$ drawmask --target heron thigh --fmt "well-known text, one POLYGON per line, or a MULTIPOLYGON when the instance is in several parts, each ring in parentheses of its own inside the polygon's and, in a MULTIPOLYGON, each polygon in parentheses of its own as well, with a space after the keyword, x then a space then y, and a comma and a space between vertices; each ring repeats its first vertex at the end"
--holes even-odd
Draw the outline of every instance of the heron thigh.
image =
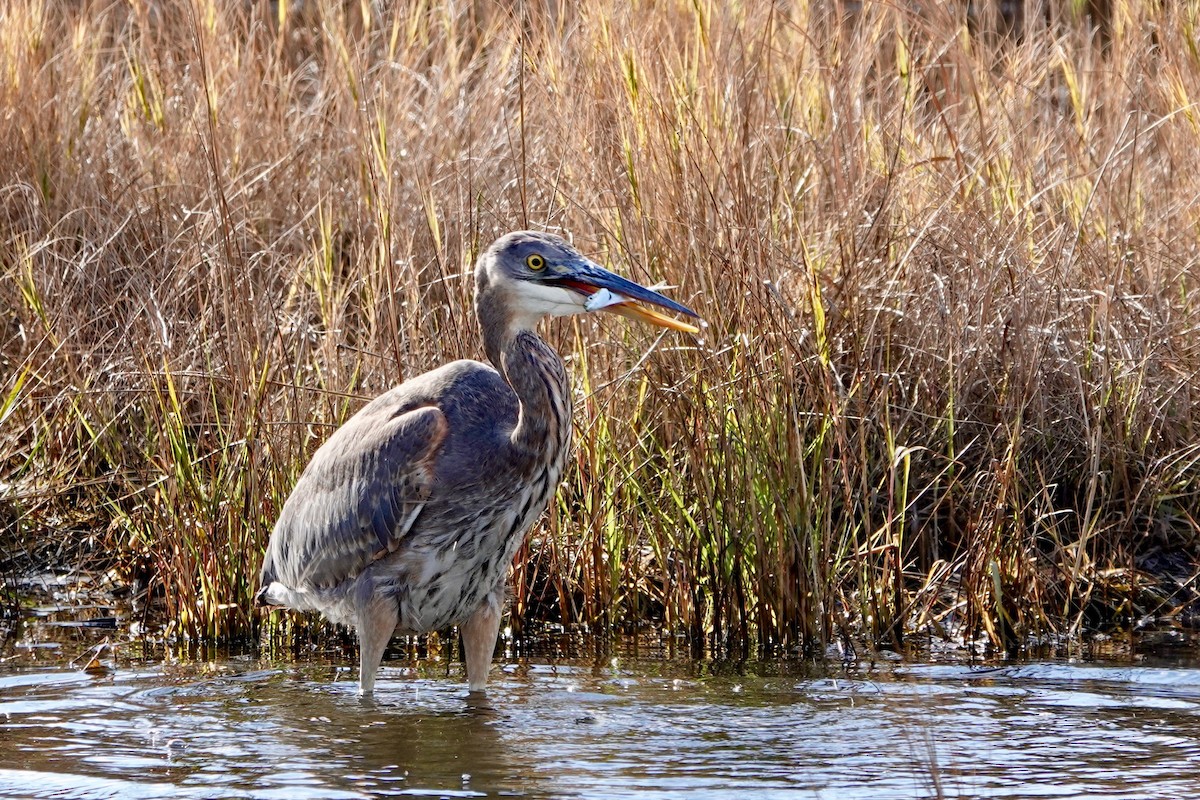
POLYGON ((359 693, 365 695, 372 693, 376 674, 384 652, 397 626, 398 616, 396 604, 385 598, 373 595, 358 604, 355 625, 360 647, 360 672, 359 693))
POLYGON ((500 624, 502 608, 502 589, 490 592, 485 598, 483 602, 460 627, 466 659, 468 681, 470 691, 481 691, 485 688, 494 652, 500 624))

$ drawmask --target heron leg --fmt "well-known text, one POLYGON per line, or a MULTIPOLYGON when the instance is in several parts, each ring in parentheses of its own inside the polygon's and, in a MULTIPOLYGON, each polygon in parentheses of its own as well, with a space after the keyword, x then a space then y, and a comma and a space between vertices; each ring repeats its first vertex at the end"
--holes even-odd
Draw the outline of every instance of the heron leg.
POLYGON ((483 603, 460 627, 464 647, 469 688, 471 692, 484 692, 498 635, 501 617, 500 592, 491 592, 483 603))
POLYGON ((359 696, 367 696, 372 694, 376 675, 386 647, 396 629, 398 618, 398 610, 394 602, 387 600, 375 598, 359 607, 356 627, 360 650, 360 665, 359 696))

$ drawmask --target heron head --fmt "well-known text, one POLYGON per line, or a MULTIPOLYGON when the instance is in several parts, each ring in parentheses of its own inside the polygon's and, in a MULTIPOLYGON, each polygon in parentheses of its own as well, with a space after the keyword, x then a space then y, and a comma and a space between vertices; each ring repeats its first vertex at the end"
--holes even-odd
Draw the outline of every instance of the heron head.
POLYGON ((695 312, 655 291, 621 277, 590 260, 559 236, 543 232, 521 231, 507 234, 496 241, 479 260, 476 273, 478 303, 502 301, 513 324, 530 329, 544 316, 565 316, 599 309, 680 331, 697 332, 696 326, 658 312, 647 305, 654 305, 686 316, 697 317, 695 312))

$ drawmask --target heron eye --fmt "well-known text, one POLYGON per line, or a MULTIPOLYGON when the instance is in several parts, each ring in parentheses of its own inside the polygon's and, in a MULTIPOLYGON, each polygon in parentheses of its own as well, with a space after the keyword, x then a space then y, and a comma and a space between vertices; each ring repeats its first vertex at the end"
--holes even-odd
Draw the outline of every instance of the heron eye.
POLYGON ((538 254, 530 254, 525 260, 526 266, 531 270, 537 272, 545 268, 546 264, 544 257, 538 254))

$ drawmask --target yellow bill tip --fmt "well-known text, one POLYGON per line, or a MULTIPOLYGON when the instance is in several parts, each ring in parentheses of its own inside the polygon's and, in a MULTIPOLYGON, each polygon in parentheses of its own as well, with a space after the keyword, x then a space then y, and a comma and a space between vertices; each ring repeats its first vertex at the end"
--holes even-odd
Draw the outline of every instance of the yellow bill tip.
POLYGON ((629 319, 648 323, 680 332, 696 334, 700 332, 700 328, 688 322, 670 317, 644 305, 631 301, 609 306, 603 309, 620 315, 629 319))

